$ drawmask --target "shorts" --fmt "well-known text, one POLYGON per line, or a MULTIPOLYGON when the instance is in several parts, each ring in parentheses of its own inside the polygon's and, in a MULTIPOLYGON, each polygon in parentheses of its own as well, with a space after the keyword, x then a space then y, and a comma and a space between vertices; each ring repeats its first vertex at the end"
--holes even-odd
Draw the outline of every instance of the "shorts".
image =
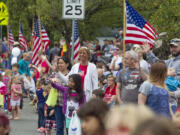
POLYGON ((18 100, 13 100, 11 99, 10 103, 12 107, 19 106, 20 106, 20 99, 18 100))
POLYGON ((56 121, 54 120, 46 120, 45 128, 48 130, 54 129, 55 131, 57 127, 56 125, 56 121))

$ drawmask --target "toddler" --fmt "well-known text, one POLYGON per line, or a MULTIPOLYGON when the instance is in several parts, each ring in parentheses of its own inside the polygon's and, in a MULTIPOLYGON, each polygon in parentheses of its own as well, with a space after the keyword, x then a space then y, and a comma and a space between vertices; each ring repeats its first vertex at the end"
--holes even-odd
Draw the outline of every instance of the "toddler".
MULTIPOLYGON (((175 78, 176 74, 175 70, 173 68, 169 68, 168 71, 168 76, 165 81, 166 86, 167 84, 168 89, 170 92, 174 92, 177 91, 177 90, 180 86, 180 82, 175 78)), ((170 101, 170 106, 172 109, 173 113, 175 113, 177 109, 177 102, 175 96, 170 96, 169 103, 170 101)))

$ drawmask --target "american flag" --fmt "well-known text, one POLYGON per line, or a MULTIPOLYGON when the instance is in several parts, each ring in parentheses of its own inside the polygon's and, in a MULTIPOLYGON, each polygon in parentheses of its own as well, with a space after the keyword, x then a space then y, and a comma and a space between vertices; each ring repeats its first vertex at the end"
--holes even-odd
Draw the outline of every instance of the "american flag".
POLYGON ((33 47, 33 54, 32 63, 37 66, 37 65, 41 63, 41 61, 38 57, 38 53, 40 52, 44 52, 42 51, 46 52, 46 50, 50 43, 49 37, 48 36, 43 25, 42 24, 41 22, 41 31, 42 39, 40 37, 40 30, 39 32, 40 28, 38 27, 40 27, 37 19, 34 18, 33 25, 34 25, 33 34, 34 41, 33 44, 34 42, 33 47), (42 40, 42 42, 40 41, 42 40))
MULTIPOLYGON (((79 35, 78 22, 76 19, 74 22, 74 49, 73 60, 77 61, 79 57, 78 58, 78 53, 80 46, 80 40, 79 35)), ((72 41, 71 39, 70 48, 72 48, 72 41)))
POLYGON ((19 32, 19 43, 23 48, 27 50, 28 46, 28 44, 25 36, 24 33, 21 21, 20 23, 19 32))
POLYGON ((157 33, 153 27, 136 11, 127 1, 126 3, 126 15, 127 19, 126 30, 125 43, 129 43, 142 45, 145 42, 153 46, 154 40, 157 39, 158 34, 157 33))
POLYGON ((50 45, 50 41, 47 33, 42 23, 41 24, 41 31, 43 44, 43 49, 46 50, 48 49, 46 48, 50 45))
POLYGON ((9 25, 8 28, 8 39, 9 45, 13 45, 14 43, 14 39, 11 28, 10 27, 9 25))

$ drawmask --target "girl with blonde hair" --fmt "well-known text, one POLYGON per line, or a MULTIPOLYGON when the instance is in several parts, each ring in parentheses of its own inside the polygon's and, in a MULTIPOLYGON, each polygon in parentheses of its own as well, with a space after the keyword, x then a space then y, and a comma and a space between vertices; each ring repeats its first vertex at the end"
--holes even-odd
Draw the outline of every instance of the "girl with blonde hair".
POLYGON ((130 135, 136 128, 140 123, 146 120, 154 117, 155 116, 153 112, 145 106, 143 105, 127 104, 127 105, 119 107, 120 106, 116 106, 111 109, 108 113, 105 119, 105 126, 107 135, 130 135))

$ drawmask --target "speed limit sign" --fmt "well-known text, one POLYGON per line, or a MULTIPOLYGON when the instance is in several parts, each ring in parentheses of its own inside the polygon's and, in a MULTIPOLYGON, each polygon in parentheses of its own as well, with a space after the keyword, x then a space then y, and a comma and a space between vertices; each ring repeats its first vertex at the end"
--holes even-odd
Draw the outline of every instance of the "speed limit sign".
POLYGON ((63 0, 63 13, 62 11, 63 15, 63 19, 84 19, 84 12, 85 4, 85 0, 63 0))

